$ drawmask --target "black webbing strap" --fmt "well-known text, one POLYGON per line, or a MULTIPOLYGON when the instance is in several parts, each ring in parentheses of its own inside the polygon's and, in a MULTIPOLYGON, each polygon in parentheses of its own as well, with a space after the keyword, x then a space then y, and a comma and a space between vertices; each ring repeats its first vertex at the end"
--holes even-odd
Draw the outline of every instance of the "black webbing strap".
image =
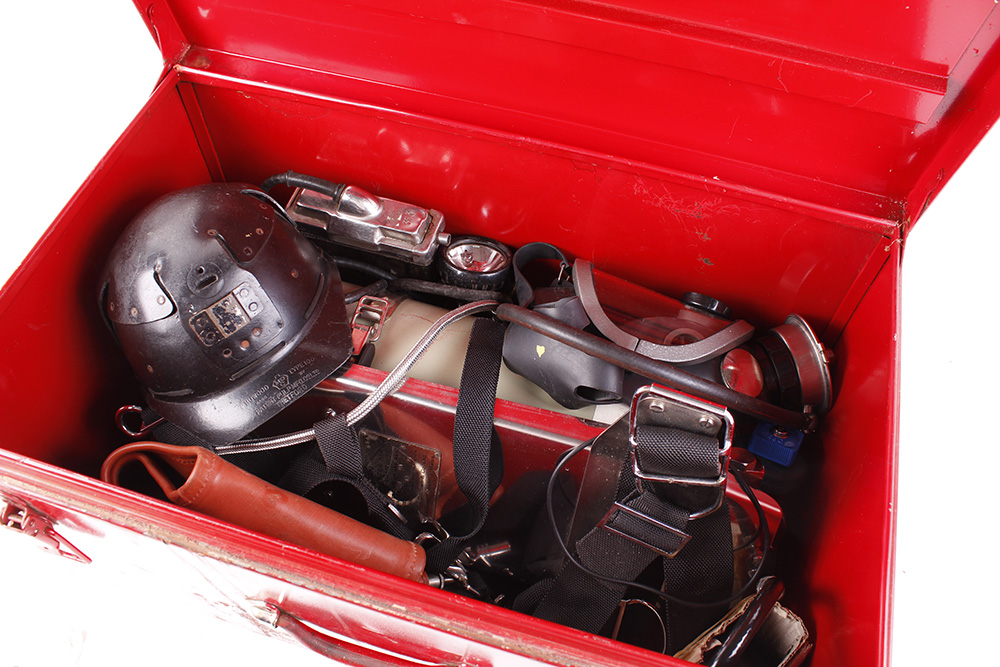
MULTIPOLYGON (((636 428, 633 435, 636 463, 644 475, 684 477, 703 479, 719 479, 720 473, 719 442, 717 438, 672 427, 647 426, 636 428)), ((667 484, 647 481, 643 484, 662 497, 691 512, 698 512, 718 502, 721 491, 719 487, 692 486, 680 484, 667 484)))
MULTIPOLYGON (((502 452, 493 428, 493 417, 504 330, 504 325, 492 319, 477 319, 473 326, 462 374, 456 411, 453 447, 456 482, 468 501, 439 522, 449 535, 437 545, 427 545, 427 572, 441 572, 453 563, 468 541, 482 527, 491 498, 503 476, 502 452)), ((392 502, 365 474, 357 430, 347 424, 345 415, 339 414, 314 425, 318 446, 294 461, 282 480, 282 487, 304 496, 321 484, 331 481, 342 481, 350 484, 360 492, 366 503, 370 516, 378 521, 382 529, 402 539, 413 540, 417 532, 406 525, 390 508, 392 502)))
MULTIPOLYGON (((725 490, 668 483, 636 483, 631 459, 624 462, 617 499, 602 521, 570 547, 586 571, 567 561, 533 613, 538 617, 598 634, 614 613, 629 587, 603 578, 635 581, 658 558, 663 558, 664 592, 675 597, 696 602, 724 600, 732 593, 733 571, 731 528, 727 503, 718 501, 725 490), (718 506, 713 513, 693 519, 694 514, 718 506)), ((636 432, 637 457, 644 473, 669 474, 711 480, 720 477, 719 441, 713 438, 673 428, 643 427, 636 432)), ((724 607, 706 609, 668 602, 665 617, 668 633, 668 652, 682 647, 721 614, 724 607)))
POLYGON ((501 482, 504 470, 502 452, 493 424, 497 384, 499 378, 505 326, 496 320, 481 318, 476 320, 471 333, 462 372, 453 433, 454 461, 456 481, 468 502, 438 522, 448 534, 441 542, 427 548, 428 572, 441 572, 453 563, 468 542, 482 527, 488 511, 491 498, 501 482))
POLYGON ((411 541, 416 533, 388 508, 392 501, 374 485, 364 473, 360 442, 356 430, 347 423, 346 414, 338 414, 314 424, 317 446, 294 460, 282 480, 281 486, 295 493, 306 495, 321 484, 333 481, 346 482, 358 490, 365 502, 370 516, 377 521, 382 529, 397 537, 411 541))
MULTIPOLYGON (((663 559, 664 590, 683 600, 706 602, 723 601, 733 595, 734 569, 732 530, 728 502, 724 499, 719 509, 706 517, 690 521, 686 529, 692 538, 676 559, 663 559)), ((667 627, 668 653, 673 653, 684 647, 723 616, 729 605, 725 604, 708 607, 695 607, 678 602, 664 600, 664 619, 667 627)))

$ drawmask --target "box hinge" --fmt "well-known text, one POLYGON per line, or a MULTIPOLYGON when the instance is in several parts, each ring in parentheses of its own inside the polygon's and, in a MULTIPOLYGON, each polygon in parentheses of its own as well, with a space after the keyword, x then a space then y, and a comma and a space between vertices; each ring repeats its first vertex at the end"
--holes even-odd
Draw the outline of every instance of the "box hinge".
POLYGON ((0 526, 4 527, 36 539, 45 550, 52 551, 77 562, 90 563, 92 560, 56 531, 51 520, 34 510, 26 502, 0 496, 0 526))

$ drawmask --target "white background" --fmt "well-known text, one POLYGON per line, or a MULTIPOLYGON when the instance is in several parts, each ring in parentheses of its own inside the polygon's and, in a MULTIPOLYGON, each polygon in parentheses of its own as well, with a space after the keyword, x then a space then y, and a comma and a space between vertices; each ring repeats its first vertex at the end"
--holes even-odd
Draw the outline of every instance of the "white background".
MULTIPOLYGON (((956 662, 996 653, 989 641, 998 633, 995 605, 1000 593, 996 568, 994 449, 998 443, 996 419, 1000 397, 998 359, 997 253, 1000 248, 1000 129, 989 134, 920 221, 907 243, 903 266, 902 411, 899 466, 898 533, 893 661, 895 665, 925 664, 933 659, 956 662)), ((153 87, 160 70, 160 55, 133 5, 122 0, 89 4, 68 0, 6 3, 0 29, 0 53, 3 61, 0 150, 4 198, 0 224, 0 280, 2 284, 139 109, 153 87)), ((67 642, 54 627, 39 619, 39 637, 18 637, 18 642, 67 642)), ((2 560, 3 577, 27 580, 39 574, 2 560)), ((12 604, 8 582, 0 585, 5 604, 12 604)), ((0 646, 14 641, 0 629, 0 646)), ((99 600, 94 599, 92 613, 100 614, 99 600)), ((9 665, 0 654, 0 667, 9 665)))

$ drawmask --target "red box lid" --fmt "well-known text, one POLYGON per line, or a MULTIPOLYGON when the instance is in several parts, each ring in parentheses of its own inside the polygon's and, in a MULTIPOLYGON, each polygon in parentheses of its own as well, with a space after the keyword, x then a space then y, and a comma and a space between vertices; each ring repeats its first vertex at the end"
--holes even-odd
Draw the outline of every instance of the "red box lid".
POLYGON ((1000 114, 1000 12, 996 0, 937 0, 888 2, 849 0, 838 3, 620 0, 614 4, 584 0, 490 0, 481 2, 364 0, 339 6, 318 0, 276 3, 270 0, 170 0, 166 3, 135 0, 169 64, 479 126, 646 163, 705 180, 838 211, 905 231, 1000 114))

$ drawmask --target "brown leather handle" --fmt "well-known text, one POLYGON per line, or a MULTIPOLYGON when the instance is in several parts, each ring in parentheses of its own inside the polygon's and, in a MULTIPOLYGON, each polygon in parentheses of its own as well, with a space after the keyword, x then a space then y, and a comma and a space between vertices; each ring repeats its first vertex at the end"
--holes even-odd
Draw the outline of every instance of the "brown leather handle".
POLYGON ((426 581, 424 551, 419 545, 397 538, 307 499, 270 484, 226 461, 208 449, 194 446, 185 447, 153 442, 138 442, 116 449, 102 465, 101 477, 105 481, 117 485, 121 468, 132 462, 141 462, 171 502, 228 522, 345 560, 416 581, 426 581), (183 477, 183 483, 177 487, 163 470, 164 464, 183 477))

